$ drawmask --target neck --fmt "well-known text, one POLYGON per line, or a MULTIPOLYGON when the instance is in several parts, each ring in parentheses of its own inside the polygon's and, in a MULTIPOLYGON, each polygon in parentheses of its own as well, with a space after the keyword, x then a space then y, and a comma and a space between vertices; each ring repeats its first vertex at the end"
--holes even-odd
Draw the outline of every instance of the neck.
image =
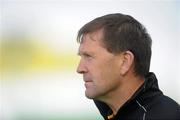
POLYGON ((132 77, 125 78, 119 88, 116 89, 116 91, 114 91, 108 95, 110 97, 106 97, 108 98, 103 101, 112 109, 114 116, 118 111, 133 95, 144 82, 144 79, 140 77, 136 77, 132 76, 132 77))

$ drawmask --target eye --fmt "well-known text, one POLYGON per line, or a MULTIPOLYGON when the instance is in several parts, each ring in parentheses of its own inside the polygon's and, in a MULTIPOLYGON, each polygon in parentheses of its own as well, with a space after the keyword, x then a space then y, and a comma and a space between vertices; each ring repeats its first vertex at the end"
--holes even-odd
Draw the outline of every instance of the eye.
POLYGON ((88 58, 93 56, 90 56, 92 55, 87 54, 83 54, 83 56, 88 58))

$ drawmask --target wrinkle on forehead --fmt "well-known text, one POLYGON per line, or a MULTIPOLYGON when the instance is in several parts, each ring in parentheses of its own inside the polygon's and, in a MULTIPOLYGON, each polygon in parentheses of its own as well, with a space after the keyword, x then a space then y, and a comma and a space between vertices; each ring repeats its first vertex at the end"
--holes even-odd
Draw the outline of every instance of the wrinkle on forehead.
POLYGON ((107 49, 103 46, 102 39, 102 30, 101 32, 100 30, 95 32, 84 34, 83 38, 82 36, 82 41, 84 41, 80 43, 79 50, 78 54, 88 53, 90 54, 94 54, 95 50, 97 53, 97 51, 101 51, 102 47, 103 49, 107 49))
POLYGON ((83 34, 81 38, 82 40, 81 41, 82 43, 85 39, 85 38, 89 37, 90 39, 90 40, 94 41, 98 41, 97 40, 101 42, 102 44, 103 40, 103 38, 104 32, 103 34, 103 29, 98 29, 100 30, 97 30, 93 32, 83 34))

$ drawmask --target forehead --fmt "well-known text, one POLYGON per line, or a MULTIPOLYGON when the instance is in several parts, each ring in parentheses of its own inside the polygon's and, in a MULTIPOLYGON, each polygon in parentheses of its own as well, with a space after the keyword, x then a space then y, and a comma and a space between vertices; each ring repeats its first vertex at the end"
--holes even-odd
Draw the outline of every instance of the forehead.
POLYGON ((89 40, 96 41, 100 43, 104 42, 103 41, 103 37, 104 33, 103 35, 104 31, 103 29, 98 29, 100 30, 97 30, 93 32, 83 34, 82 38, 82 42, 88 39, 89 40))
POLYGON ((91 33, 84 34, 82 37, 82 40, 80 44, 79 51, 83 51, 97 49, 104 48, 105 49, 104 45, 103 44, 103 39, 102 41, 103 37, 103 31, 101 30, 96 31, 91 33))

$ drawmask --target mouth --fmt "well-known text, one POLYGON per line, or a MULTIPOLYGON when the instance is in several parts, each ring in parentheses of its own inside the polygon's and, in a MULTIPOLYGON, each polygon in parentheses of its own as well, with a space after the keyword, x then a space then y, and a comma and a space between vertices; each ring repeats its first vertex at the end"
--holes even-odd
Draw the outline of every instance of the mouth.
POLYGON ((92 83, 92 80, 84 80, 85 83, 84 84, 87 89, 90 85, 92 85, 93 81, 92 83))
POLYGON ((87 82, 92 82, 92 80, 88 79, 84 79, 85 84, 87 82))
POLYGON ((86 88, 90 87, 92 85, 93 81, 89 75, 83 75, 84 84, 86 88))
POLYGON ((92 82, 92 81, 91 77, 90 77, 86 75, 85 76, 84 74, 83 79, 85 83, 88 82, 92 82))

